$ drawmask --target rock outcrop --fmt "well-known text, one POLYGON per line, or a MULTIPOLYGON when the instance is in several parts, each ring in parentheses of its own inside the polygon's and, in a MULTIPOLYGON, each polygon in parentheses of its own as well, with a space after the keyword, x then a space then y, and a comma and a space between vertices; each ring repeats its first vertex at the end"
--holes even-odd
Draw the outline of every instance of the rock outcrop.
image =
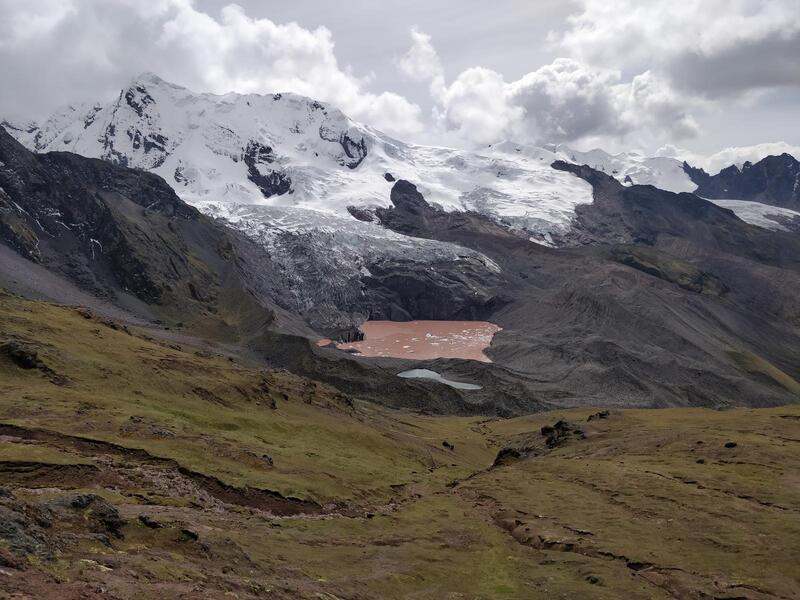
POLYGON ((270 322, 277 302, 288 303, 280 295, 286 287, 263 248, 184 203, 164 181, 156 175, 66 153, 32 154, 0 127, 0 241, 23 256, 90 293, 146 317, 191 322, 203 319, 213 320, 232 303, 261 326, 270 322))
POLYGON ((722 170, 716 175, 710 175, 703 170, 685 166, 686 172, 697 185, 696 194, 704 198, 717 199, 732 199, 749 200, 779 207, 800 210, 800 162, 791 155, 785 153, 778 156, 769 156, 755 163, 746 162, 740 167, 733 165, 722 170))

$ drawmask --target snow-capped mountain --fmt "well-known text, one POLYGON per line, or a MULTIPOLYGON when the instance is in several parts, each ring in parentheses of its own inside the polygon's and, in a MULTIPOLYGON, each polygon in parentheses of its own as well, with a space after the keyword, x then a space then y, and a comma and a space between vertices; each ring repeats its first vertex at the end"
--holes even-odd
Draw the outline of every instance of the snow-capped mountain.
POLYGON ((626 152, 613 155, 599 149, 583 152, 576 151, 564 145, 558 145, 555 150, 565 160, 578 164, 585 164, 616 178, 626 185, 652 185, 661 189, 677 193, 686 192, 693 192, 697 187, 686 172, 683 162, 669 157, 648 157, 636 152, 626 152))
POLYGON ((347 207, 388 206, 391 179, 414 180, 430 202, 446 210, 473 210, 511 222, 541 240, 568 227, 575 205, 592 202, 591 189, 586 183, 549 167, 558 156, 550 151, 515 153, 496 148, 483 153, 406 144, 353 121, 334 107, 294 94, 255 95, 195 93, 147 73, 135 79, 112 103, 74 106, 59 111, 41 125, 8 126, 9 131, 26 146, 38 152, 63 150, 152 171, 167 179, 183 199, 201 208, 212 206, 216 215, 241 204, 302 208, 348 216, 347 207))
POLYGON ((505 141, 489 146, 491 154, 525 156, 542 161, 548 160, 562 160, 578 164, 585 164, 616 178, 625 185, 652 185, 661 189, 678 193, 683 192, 693 192, 697 187, 686 172, 683 163, 674 158, 662 157, 649 157, 637 152, 627 152, 613 155, 601 149, 596 149, 584 152, 575 150, 563 144, 540 147, 516 143, 512 141, 505 141))
POLYGON ((380 273, 410 264, 428 279, 428 286, 447 288, 441 300, 456 306, 463 299, 465 306, 484 301, 481 287, 470 282, 492 279, 499 267, 481 253, 450 243, 412 239, 351 215, 359 209, 390 206, 391 179, 408 178, 421 182, 430 198, 448 210, 481 209, 484 195, 497 198, 495 217, 504 211, 528 225, 540 238, 568 227, 574 205, 592 200, 589 184, 529 160, 499 159, 452 150, 405 145, 355 122, 333 107, 294 94, 256 95, 225 95, 197 94, 148 74, 136 79, 113 103, 67 107, 40 125, 3 125, 17 139, 36 152, 66 151, 156 173, 165 179, 185 201, 244 232, 266 248, 289 286, 290 308, 321 329, 345 329, 363 320, 380 273), (514 185, 523 188, 522 203, 529 202, 532 210, 526 213, 515 202, 514 185), (477 272, 471 279, 460 276, 460 272, 477 272))
MULTIPOLYGON (((295 94, 256 95, 196 93, 147 73, 138 77, 111 102, 63 107, 40 125, 2 123, 10 133, 30 149, 39 152, 63 150, 155 172, 175 188, 182 199, 214 215, 241 221, 242 205, 304 210, 301 222, 311 228, 316 213, 319 227, 329 223, 331 215, 350 220, 349 208, 387 207, 392 180, 405 179, 414 182, 430 203, 448 211, 475 211, 549 245, 569 230, 577 205, 593 202, 591 187, 582 180, 549 167, 556 159, 586 165, 613 176, 626 185, 644 184, 675 192, 694 192, 697 188, 684 163, 669 157, 648 157, 632 151, 613 155, 599 149, 581 153, 564 145, 540 147, 506 141, 475 151, 407 144, 350 119, 335 107, 295 94)), ((728 206, 747 222, 772 228, 775 221, 754 217, 760 206, 732 204, 728 206)))

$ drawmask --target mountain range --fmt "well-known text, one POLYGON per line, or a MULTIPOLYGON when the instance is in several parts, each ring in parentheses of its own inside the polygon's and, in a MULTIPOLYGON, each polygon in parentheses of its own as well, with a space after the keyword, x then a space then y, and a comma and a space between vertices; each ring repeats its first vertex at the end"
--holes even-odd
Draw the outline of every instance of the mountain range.
POLYGON ((352 120, 333 106, 296 95, 200 95, 145 73, 110 102, 64 108, 38 125, 1 122, 0 147, 0 599, 130 600, 144 598, 283 600, 573 598, 784 600, 797 597, 800 407, 800 216, 797 159, 786 154, 710 172, 671 158, 503 142, 470 150, 408 144, 352 120), (473 322, 487 320, 495 333, 481 360, 368 356, 351 351, 365 321, 448 321, 464 339, 473 322))
POLYGON ((585 164, 613 176, 627 185, 652 185, 671 192, 695 192, 710 199, 746 200, 789 209, 796 208, 796 200, 783 202, 780 197, 796 195, 797 161, 788 155, 779 158, 795 164, 775 164, 773 171, 786 170, 781 189, 760 194, 766 179, 754 180, 753 173, 769 168, 767 163, 752 170, 749 163, 742 167, 752 181, 745 184, 726 184, 740 169, 733 165, 713 177, 674 158, 644 156, 634 151, 613 155, 600 150, 580 152, 561 144, 538 147, 506 141, 471 151, 407 144, 350 119, 335 107, 295 94, 254 95, 196 93, 146 73, 131 82, 113 102, 64 107, 40 124, 3 124, 12 135, 34 152, 66 151, 156 173, 164 178, 186 202, 224 216, 234 216, 239 205, 298 208, 345 216, 349 207, 387 207, 388 178, 414 181, 430 203, 450 211, 474 211, 522 230, 540 242, 553 244, 551 236, 567 230, 576 205, 592 202, 590 188, 549 168, 554 160, 585 164))
MULTIPOLYGON (((510 415, 542 407, 597 403, 620 405, 674 405, 781 404, 793 399, 791 381, 798 378, 798 264, 797 161, 786 154, 711 175, 674 159, 575 151, 563 146, 535 147, 503 142, 475 152, 402 143, 354 121, 332 106, 295 95, 199 95, 147 73, 133 81, 113 103, 64 108, 40 125, 4 125, 27 150, 4 134, 1 174, 4 241, 21 254, 96 297, 140 317, 207 329, 265 352, 260 336, 270 332, 351 339, 364 319, 491 319, 503 328, 489 351, 494 362, 479 368, 455 360, 432 366, 478 379, 484 389, 469 396, 450 390, 443 410, 481 410, 510 415)), ((362 388, 372 375, 342 373, 325 365, 356 362, 367 374, 400 367, 404 362, 343 358, 338 351, 312 348, 281 355, 282 362, 362 388)))

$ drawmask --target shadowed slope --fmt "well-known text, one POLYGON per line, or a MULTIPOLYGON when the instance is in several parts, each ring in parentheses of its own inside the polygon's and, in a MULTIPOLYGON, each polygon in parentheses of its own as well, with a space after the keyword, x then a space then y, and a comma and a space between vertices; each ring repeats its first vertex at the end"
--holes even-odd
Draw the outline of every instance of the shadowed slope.
POLYGON ((496 291, 506 302, 490 318, 503 328, 488 351, 494 362, 517 374, 532 397, 552 405, 602 404, 625 405, 695 405, 766 404, 797 401, 778 380, 743 369, 731 354, 747 350, 796 380, 800 375, 798 316, 800 236, 773 233, 743 223, 731 212, 687 194, 674 194, 646 186, 624 187, 614 179, 592 169, 564 163, 555 167, 575 172, 594 186, 595 203, 580 206, 570 241, 582 247, 551 250, 515 236, 479 214, 442 212, 431 207, 409 182, 398 182, 392 192, 394 208, 375 211, 385 226, 410 235, 455 242, 482 252, 500 265, 504 286, 496 291))

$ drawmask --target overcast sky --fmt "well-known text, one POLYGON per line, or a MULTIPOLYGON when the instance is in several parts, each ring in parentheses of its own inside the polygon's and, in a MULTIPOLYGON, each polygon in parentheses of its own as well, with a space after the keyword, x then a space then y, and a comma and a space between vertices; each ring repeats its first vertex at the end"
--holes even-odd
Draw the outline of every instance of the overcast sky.
POLYGON ((406 140, 462 146, 482 145, 507 138, 530 143, 565 142, 584 150, 598 145, 612 151, 634 148, 664 155, 714 154, 726 148, 773 143, 756 149, 726 151, 730 156, 800 147, 800 0, 495 0, 408 0, 401 2, 306 0, 240 0, 235 4, 221 0, 0 0, 0 117, 41 119, 62 104, 110 99, 133 77, 146 70, 200 92, 297 92, 336 104, 351 116, 406 140))

